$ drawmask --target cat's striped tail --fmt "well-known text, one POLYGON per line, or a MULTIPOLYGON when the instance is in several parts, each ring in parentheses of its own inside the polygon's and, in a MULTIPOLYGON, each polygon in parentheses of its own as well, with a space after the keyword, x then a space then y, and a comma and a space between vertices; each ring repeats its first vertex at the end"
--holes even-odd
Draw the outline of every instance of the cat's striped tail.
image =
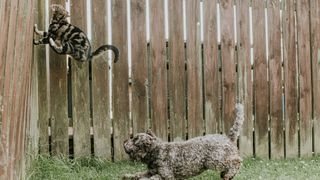
POLYGON ((119 51, 117 47, 112 45, 103 45, 101 46, 96 50, 92 53, 91 58, 92 59, 93 59, 100 56, 101 55, 106 51, 108 50, 112 50, 114 54, 114 63, 116 63, 118 61, 119 57, 119 51))

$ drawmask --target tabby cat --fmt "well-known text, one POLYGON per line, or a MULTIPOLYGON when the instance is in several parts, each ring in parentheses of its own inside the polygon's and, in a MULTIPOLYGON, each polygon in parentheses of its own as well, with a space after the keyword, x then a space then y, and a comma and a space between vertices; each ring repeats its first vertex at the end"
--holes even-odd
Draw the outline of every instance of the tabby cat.
POLYGON ((79 28, 71 24, 67 21, 67 17, 69 17, 68 13, 63 6, 59 5, 52 5, 51 10, 53 11, 48 32, 38 30, 36 23, 34 29, 35 33, 39 35, 44 36, 39 40, 34 40, 34 45, 45 44, 49 44, 54 51, 59 54, 67 54, 72 56, 76 60, 82 62, 89 61, 96 57, 97 57, 107 50, 112 50, 115 56, 114 58, 114 62, 117 62, 119 55, 119 51, 116 46, 110 45, 104 45, 100 47, 94 52, 91 51, 91 45, 85 33, 79 28))

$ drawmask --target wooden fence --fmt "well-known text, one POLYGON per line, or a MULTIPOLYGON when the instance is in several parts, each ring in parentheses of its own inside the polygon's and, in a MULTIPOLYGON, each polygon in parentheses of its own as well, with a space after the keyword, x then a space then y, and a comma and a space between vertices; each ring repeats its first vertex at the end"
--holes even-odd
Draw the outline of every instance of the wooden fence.
POLYGON ((48 8, 51 3, 66 4, 65 0, 2 0, 0 4, 0 172, 0 179, 25 179, 25 169, 34 155, 39 153, 62 154, 78 157, 92 155, 108 159, 120 160, 127 158, 122 146, 123 141, 132 135, 150 128, 161 138, 166 141, 178 141, 211 133, 227 133, 234 120, 233 110, 236 102, 242 102, 245 106, 245 121, 239 143, 239 148, 243 156, 254 156, 274 158, 309 156, 320 152, 320 21, 318 17, 320 13, 320 2, 305 0, 168 0, 77 0, 68 0, 66 6, 71 15, 70 21, 89 33, 94 50, 102 44, 111 43, 120 48, 120 60, 113 65, 110 58, 103 57, 90 63, 79 63, 64 56, 58 55, 44 46, 35 46, 32 53, 32 38, 33 24, 37 23, 40 30, 48 27, 50 14, 48 8))
MULTIPOLYGON (((127 157, 121 144, 132 134, 151 128, 164 141, 178 141, 211 133, 227 133, 234 120, 233 110, 237 101, 245 104, 245 121, 239 143, 239 147, 243 156, 254 156, 274 158, 308 156, 320 152, 320 37, 319 2, 306 0, 268 0, 263 3, 259 0, 130 0, 128 5, 126 0, 94 0, 90 2, 70 0, 70 22, 91 33, 93 49, 112 41, 120 50, 120 60, 115 64, 109 65, 105 58, 96 59, 91 63, 80 63, 56 54, 50 50, 46 53, 46 47, 36 47, 35 55, 37 75, 31 74, 35 80, 33 101, 31 109, 38 113, 39 143, 39 153, 65 154, 77 157, 93 155, 109 159, 120 160, 127 157), (91 30, 87 29, 88 22, 91 26, 91 30), (107 37, 112 31, 112 39, 107 37)), ((65 5, 64 0, 50 0, 49 3, 39 0, 37 4, 36 22, 42 30, 50 19, 45 15, 49 5, 57 3, 65 5)))

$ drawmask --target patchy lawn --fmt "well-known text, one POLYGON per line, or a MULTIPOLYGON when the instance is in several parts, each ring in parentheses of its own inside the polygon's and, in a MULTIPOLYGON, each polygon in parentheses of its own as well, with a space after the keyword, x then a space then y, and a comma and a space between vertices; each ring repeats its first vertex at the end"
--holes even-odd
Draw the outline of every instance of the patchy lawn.
MULTIPOLYGON (((146 166, 142 164, 126 161, 113 163, 96 158, 84 158, 72 160, 65 157, 60 157, 38 156, 28 171, 27 179, 34 180, 41 180, 45 179, 52 180, 76 180, 80 179, 113 180, 121 179, 121 175, 128 173, 132 173, 145 170, 146 166)), ((241 170, 234 179, 236 180, 261 179, 302 180, 310 179, 311 180, 320 180, 320 156, 309 158, 278 160, 268 160, 248 158, 244 160, 241 170)), ((197 179, 209 180, 220 179, 219 174, 213 171, 207 171, 199 176, 192 178, 192 180, 199 180, 197 179)))

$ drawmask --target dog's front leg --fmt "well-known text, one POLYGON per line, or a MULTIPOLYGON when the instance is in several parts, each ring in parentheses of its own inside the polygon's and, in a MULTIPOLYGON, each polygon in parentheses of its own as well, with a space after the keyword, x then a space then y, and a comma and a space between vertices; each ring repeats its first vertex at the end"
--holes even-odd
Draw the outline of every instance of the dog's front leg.
POLYGON ((139 180, 148 179, 150 176, 148 172, 148 171, 144 172, 140 172, 133 174, 126 174, 121 178, 124 180, 139 180))
POLYGON ((174 180, 175 178, 174 179, 174 174, 170 168, 167 167, 169 166, 163 166, 158 168, 158 172, 160 177, 160 179, 170 180, 174 180))

